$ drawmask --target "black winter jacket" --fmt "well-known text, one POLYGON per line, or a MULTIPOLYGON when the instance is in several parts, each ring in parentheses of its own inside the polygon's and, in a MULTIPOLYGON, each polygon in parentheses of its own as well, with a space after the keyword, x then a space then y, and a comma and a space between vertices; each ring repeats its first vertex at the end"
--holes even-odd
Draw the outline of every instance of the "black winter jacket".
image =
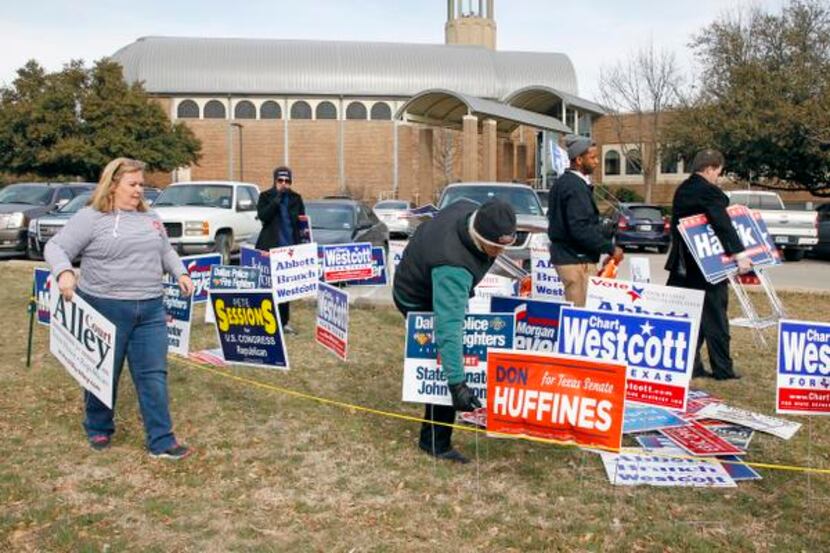
MULTIPOLYGON (((256 249, 267 250, 278 246, 280 223, 280 206, 276 186, 260 194, 257 206, 258 218, 263 226, 256 243, 256 249)), ((298 217, 305 214, 305 208, 301 195, 289 189, 283 193, 289 194, 288 210, 293 236, 293 244, 300 244, 300 233, 298 221, 298 217)))
POLYGON ((554 182, 549 191, 548 234, 550 241, 551 262, 555 265, 562 265, 598 262, 602 253, 613 253, 614 247, 610 236, 605 233, 599 219, 599 212, 593 197, 591 189, 580 176, 568 170, 554 182))

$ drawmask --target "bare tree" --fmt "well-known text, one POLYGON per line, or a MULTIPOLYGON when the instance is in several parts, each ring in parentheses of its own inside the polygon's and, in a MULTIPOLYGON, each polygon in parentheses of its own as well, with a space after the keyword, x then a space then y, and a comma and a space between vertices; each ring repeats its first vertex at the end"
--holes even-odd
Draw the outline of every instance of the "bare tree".
POLYGON ((650 202, 660 160, 661 151, 664 145, 663 134, 666 113, 680 98, 680 88, 683 82, 673 53, 657 49, 652 42, 613 66, 602 68, 599 81, 601 102, 607 110, 617 139, 626 158, 633 163, 639 162, 643 176, 645 201, 650 202))
POLYGON ((441 181, 435 193, 439 193, 448 184, 457 180, 457 176, 455 172, 455 165, 458 159, 459 146, 458 141, 458 132, 446 127, 440 129, 436 129, 434 136, 433 149, 434 147, 433 156, 435 167, 441 174, 441 181))

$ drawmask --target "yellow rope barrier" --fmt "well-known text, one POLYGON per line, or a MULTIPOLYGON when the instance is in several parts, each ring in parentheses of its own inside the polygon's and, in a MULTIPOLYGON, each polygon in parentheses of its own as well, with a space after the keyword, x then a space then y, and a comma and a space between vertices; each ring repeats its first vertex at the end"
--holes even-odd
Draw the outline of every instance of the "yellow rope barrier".
MULTIPOLYGON (((198 363, 179 357, 170 357, 172 362, 192 368, 197 368, 246 385, 303 399, 355 411, 411 422, 423 423, 428 422, 438 426, 445 426, 462 431, 485 434, 497 437, 501 435, 477 427, 432 421, 427 421, 420 417, 382 410, 323 397, 262 382, 230 373, 205 364, 198 363)), ((713 463, 743 464, 750 467, 774 470, 830 475, 830 469, 744 461, 728 461, 712 458, 652 452, 661 457, 680 459, 688 459, 713 463)), ((552 439, 529 436, 502 435, 514 439, 518 438, 527 441, 583 449, 578 444, 552 439)), ((616 453, 641 453, 641 451, 630 448, 622 448, 618 450, 602 446, 592 446, 591 449, 600 450, 616 453)))

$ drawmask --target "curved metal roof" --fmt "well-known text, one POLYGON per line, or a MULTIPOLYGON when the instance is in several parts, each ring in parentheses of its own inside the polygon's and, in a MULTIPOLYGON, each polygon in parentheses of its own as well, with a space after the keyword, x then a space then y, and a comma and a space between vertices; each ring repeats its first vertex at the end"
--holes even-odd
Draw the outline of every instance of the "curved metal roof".
POLYGON ((509 133, 522 124, 541 129, 570 133, 571 129, 555 118, 511 106, 495 101, 474 97, 449 90, 433 89, 424 91, 408 100, 398 111, 395 118, 402 118, 405 114, 407 119, 422 123, 443 126, 458 127, 462 126, 464 116, 468 114, 493 118, 497 123, 497 132, 502 133, 509 133))
POLYGON ((532 85, 546 86, 577 95, 577 81, 573 65, 566 55, 559 53, 512 52, 490 50, 481 47, 452 45, 291 40, 159 37, 143 37, 116 52, 112 57, 122 65, 127 82, 143 81, 147 91, 159 94, 220 94, 255 95, 260 94, 390 96, 408 97, 426 89, 444 88, 479 97, 499 99, 514 91, 532 85))
POLYGON ((567 92, 550 87, 537 85, 531 85, 515 91, 504 97, 503 102, 514 107, 532 111, 543 114, 560 116, 560 113, 555 113, 555 108, 562 100, 567 106, 572 107, 598 115, 604 115, 607 111, 598 104, 578 97, 567 92))

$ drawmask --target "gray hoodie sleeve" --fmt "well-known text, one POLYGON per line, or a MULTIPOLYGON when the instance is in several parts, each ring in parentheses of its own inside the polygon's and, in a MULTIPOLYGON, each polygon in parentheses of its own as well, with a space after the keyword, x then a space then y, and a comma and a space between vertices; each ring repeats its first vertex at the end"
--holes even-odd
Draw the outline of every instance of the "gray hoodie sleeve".
POLYGON ((44 258, 50 267, 52 275, 56 278, 63 272, 72 269, 72 260, 79 256, 91 241, 94 235, 93 229, 96 212, 90 208, 83 208, 77 212, 55 236, 47 242, 44 252, 44 258))

